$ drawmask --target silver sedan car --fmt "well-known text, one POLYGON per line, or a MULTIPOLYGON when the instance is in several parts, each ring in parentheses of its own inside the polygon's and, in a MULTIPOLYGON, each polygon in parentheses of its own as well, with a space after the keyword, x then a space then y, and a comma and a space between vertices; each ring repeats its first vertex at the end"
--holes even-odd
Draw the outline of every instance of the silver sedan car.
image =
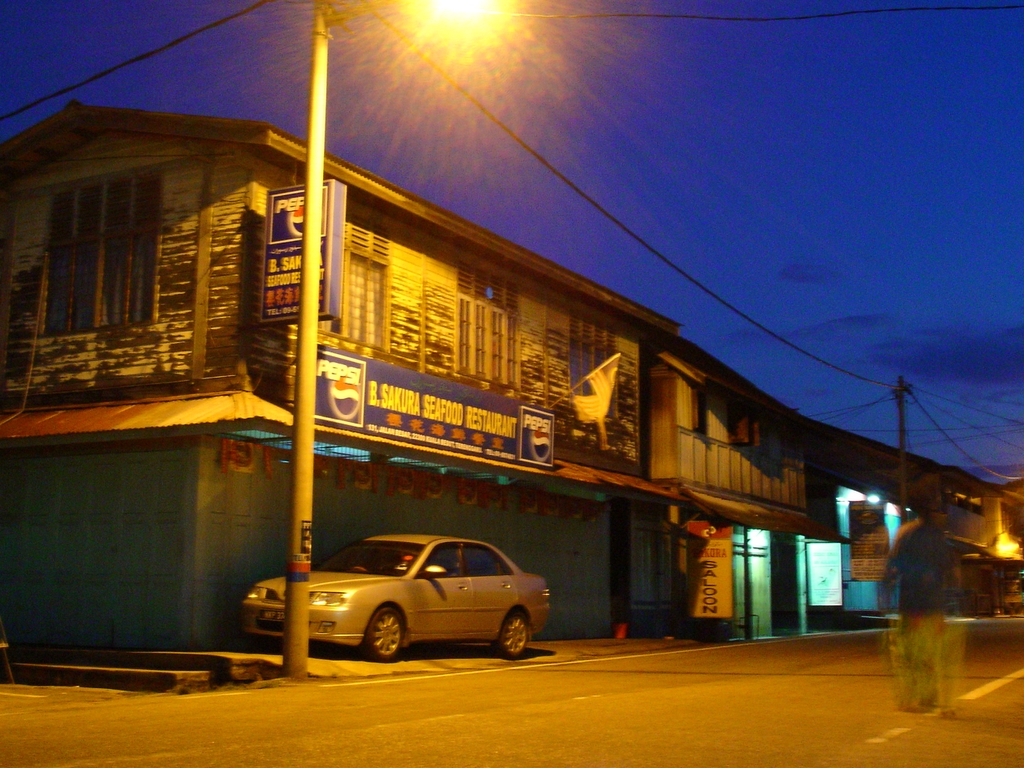
MULTIPOLYGON (((489 641, 502 658, 519 659, 532 636, 543 628, 549 613, 549 591, 542 577, 524 572, 495 547, 479 541, 422 535, 375 536, 350 544, 310 572, 309 639, 359 647, 368 660, 392 662, 409 643, 428 641, 489 641)), ((249 592, 242 609, 243 630, 253 634, 280 636, 283 631, 285 579, 281 577, 258 582, 249 592)))

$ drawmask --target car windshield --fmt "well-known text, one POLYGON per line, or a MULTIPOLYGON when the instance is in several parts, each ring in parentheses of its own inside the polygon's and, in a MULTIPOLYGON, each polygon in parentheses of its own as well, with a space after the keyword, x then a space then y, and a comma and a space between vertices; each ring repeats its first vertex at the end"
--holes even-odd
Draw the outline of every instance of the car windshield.
POLYGON ((400 576, 404 575, 423 549, 425 545, 399 541, 374 540, 357 542, 347 546, 320 565, 317 570, 334 572, 363 573, 388 576, 400 576))

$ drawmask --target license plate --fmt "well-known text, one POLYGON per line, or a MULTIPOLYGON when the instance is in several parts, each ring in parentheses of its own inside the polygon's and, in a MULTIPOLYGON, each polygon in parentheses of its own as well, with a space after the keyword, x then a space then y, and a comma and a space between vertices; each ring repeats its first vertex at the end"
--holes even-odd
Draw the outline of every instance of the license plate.
POLYGON ((262 619, 276 621, 284 621, 284 610, 261 609, 259 612, 259 618, 262 619))

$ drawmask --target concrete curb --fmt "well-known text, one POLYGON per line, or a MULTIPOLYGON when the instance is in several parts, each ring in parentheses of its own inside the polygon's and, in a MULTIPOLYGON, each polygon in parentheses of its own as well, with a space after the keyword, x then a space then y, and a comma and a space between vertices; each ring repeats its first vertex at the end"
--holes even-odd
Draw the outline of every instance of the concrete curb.
MULTIPOLYGON (((183 652, 156 652, 34 647, 12 648, 12 665, 17 683, 22 685, 91 687, 130 691, 169 692, 202 692, 222 685, 255 683, 283 677, 281 655, 226 652, 193 653, 183 652)), ((667 639, 589 639, 531 643, 524 658, 513 663, 493 656, 488 645, 419 645, 409 648, 402 660, 389 664, 361 661, 354 652, 338 651, 342 658, 324 658, 318 655, 309 656, 308 675, 311 680, 382 678, 408 675, 441 674, 571 661, 579 659, 648 653, 699 646, 696 641, 667 639)))
POLYGON ((127 651, 120 650, 31 646, 18 646, 10 648, 11 666, 17 684, 64 686, 99 687, 121 690, 160 692, 171 691, 185 692, 198 691, 233 683, 248 683, 280 677, 281 661, 252 654, 127 651))
POLYGON ((18 663, 12 665, 16 682, 21 685, 68 687, 87 687, 142 692, 168 692, 187 693, 207 691, 211 688, 209 671, 178 671, 81 666, 18 663))

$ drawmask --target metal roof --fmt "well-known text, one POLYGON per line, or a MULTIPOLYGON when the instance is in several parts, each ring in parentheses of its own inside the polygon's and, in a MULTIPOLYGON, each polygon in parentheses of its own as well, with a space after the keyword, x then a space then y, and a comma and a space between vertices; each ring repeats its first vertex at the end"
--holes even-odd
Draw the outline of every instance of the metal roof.
POLYGON ((213 394, 119 403, 109 403, 41 410, 30 410, 9 415, 0 414, 0 440, 179 427, 229 422, 254 421, 272 422, 288 428, 292 422, 291 413, 248 392, 213 394))
MULTIPOLYGON (((292 417, 291 413, 248 392, 235 392, 157 399, 146 401, 84 405, 0 415, 0 441, 161 429, 220 424, 218 432, 239 432, 239 424, 258 422, 271 427, 279 426, 284 439, 288 440, 292 417)), ((507 465, 476 459, 472 465, 490 464, 495 472, 525 476, 535 480, 554 480, 583 485, 592 491, 640 497, 667 503, 683 501, 676 493, 641 478, 560 461, 554 471, 507 465)), ((365 440, 376 437, 317 427, 321 435, 332 433, 365 440)), ((448 452, 423 448, 418 453, 426 452, 457 458, 448 452)), ((408 448, 379 436, 374 442, 408 448)))
POLYGON ((840 535, 837 531, 812 519, 801 513, 782 509, 751 501, 743 501, 728 499, 683 488, 682 493, 691 498, 694 504, 708 514, 718 516, 750 528, 803 535, 811 539, 835 542, 849 543, 849 539, 840 535))
POLYGON ((639 477, 562 461, 555 461, 556 469, 552 476, 564 480, 568 480, 595 486, 612 495, 622 495, 623 490, 629 495, 640 494, 645 498, 667 504, 684 502, 689 500, 669 489, 639 477))

